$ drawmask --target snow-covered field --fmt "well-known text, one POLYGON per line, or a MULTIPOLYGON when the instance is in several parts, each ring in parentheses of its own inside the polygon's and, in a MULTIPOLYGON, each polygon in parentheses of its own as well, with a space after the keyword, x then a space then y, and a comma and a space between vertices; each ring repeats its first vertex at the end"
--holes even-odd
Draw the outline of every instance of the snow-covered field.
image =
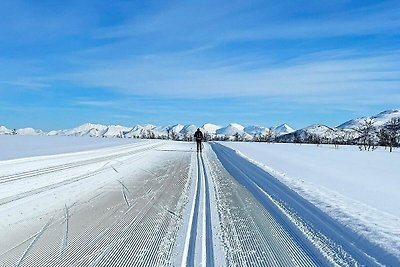
POLYGON ((46 155, 75 152, 101 148, 119 145, 130 144, 141 140, 135 139, 105 138, 78 137, 66 136, 41 136, 37 135, 33 136, 25 135, 0 135, 0 160, 6 160, 24 157, 28 157, 46 155))
POLYGON ((261 167, 320 208, 361 235, 400 256, 400 196, 399 192, 400 186, 400 150, 395 150, 392 154, 382 148, 371 152, 361 151, 355 146, 342 146, 337 149, 329 145, 318 146, 314 145, 281 144, 222 142, 222 144, 235 150, 242 156, 261 167))
MULTIPOLYGON (((217 143, 205 144, 203 154, 196 153, 194 143, 159 140, 150 140, 120 144, 118 139, 92 139, 68 137, 72 141, 43 136, 26 139, 20 147, 30 150, 38 149, 37 156, 28 157, 22 151, 19 158, 0 161, 0 266, 330 266, 392 266, 400 264, 400 258, 396 251, 398 247, 398 218, 387 210, 352 200, 347 196, 312 180, 299 182, 276 171, 268 170, 312 202, 306 200, 275 178, 234 151, 217 143), (59 153, 76 139, 83 143, 74 145, 77 152, 59 153), (116 142, 99 144, 96 150, 91 141, 116 142), (379 238, 379 242, 366 240, 373 234, 379 238), (364 221, 365 217, 377 224, 372 227, 364 221), (361 222, 358 227, 354 227, 355 222, 361 222), (327 214, 340 219, 336 221, 327 214), (384 229, 382 222, 387 223, 384 229)), ((231 146, 239 146, 246 154, 246 149, 265 159, 267 144, 222 143, 231 146)), ((296 161, 289 156, 281 156, 276 162, 303 171, 301 162, 312 168, 306 157, 297 154, 298 165, 294 166, 296 161)), ((313 155, 317 153, 317 148, 302 146, 299 153, 313 155)), ((275 145, 273 154, 280 155, 290 148, 286 145, 275 145)), ((340 153, 328 147, 319 147, 327 154, 340 153)), ((343 149, 343 153, 357 154, 353 149, 343 149)), ((324 163, 321 155, 318 162, 324 163)))

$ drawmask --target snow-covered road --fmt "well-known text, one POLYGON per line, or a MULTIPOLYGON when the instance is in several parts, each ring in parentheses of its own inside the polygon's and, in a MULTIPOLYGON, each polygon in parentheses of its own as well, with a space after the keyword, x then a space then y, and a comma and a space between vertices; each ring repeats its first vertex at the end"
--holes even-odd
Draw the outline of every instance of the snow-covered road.
POLYGON ((381 264, 390 266, 400 261, 358 237, 262 170, 239 156, 230 149, 218 144, 206 145, 203 154, 194 153, 193 144, 184 142, 147 141, 83 152, 0 161, 0 266, 324 266, 329 265, 354 266, 358 264, 372 266, 381 264))

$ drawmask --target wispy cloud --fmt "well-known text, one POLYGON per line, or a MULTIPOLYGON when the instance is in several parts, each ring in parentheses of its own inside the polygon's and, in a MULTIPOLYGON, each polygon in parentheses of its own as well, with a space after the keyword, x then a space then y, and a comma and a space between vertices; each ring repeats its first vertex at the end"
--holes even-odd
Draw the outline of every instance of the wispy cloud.
POLYGON ((298 95, 316 93, 335 93, 348 94, 360 90, 380 92, 393 90, 400 87, 399 51, 392 51, 385 54, 363 56, 343 55, 342 51, 337 51, 337 57, 331 55, 324 57, 320 54, 305 55, 300 57, 268 66, 242 69, 242 65, 225 65, 207 69, 207 64, 197 62, 191 57, 184 59, 166 56, 154 56, 133 60, 116 61, 111 64, 97 63, 78 73, 67 74, 64 78, 89 87, 111 88, 129 94, 150 95, 182 97, 195 97, 255 95, 271 96, 278 95, 298 95))
POLYGON ((147 118, 157 121, 161 116, 166 120, 195 117, 214 118, 216 113, 226 117, 241 111, 242 116, 264 118, 269 114, 283 113, 289 109, 310 110, 323 104, 327 110, 352 110, 356 106, 363 108, 396 104, 399 98, 400 76, 400 49, 398 42, 400 31, 400 6, 398 1, 328 1, 260 1, 163 1, 159 2, 115 1, 110 2, 86 1, 70 1, 64 5, 54 2, 32 3, 28 1, 6 1, 0 3, 1 22, 0 29, 0 99, 15 106, 29 104, 55 107, 75 109, 90 115, 125 114, 136 119, 147 118), (192 106, 203 112, 191 111, 192 106))
POLYGON ((119 105, 119 103, 115 101, 110 101, 92 100, 78 100, 73 103, 74 105, 90 107, 115 107, 119 105))
POLYGON ((45 83, 40 81, 40 79, 35 78, 33 79, 27 79, 11 81, 3 81, 2 83, 8 86, 9 87, 13 87, 24 88, 28 89, 39 90, 45 88, 49 88, 53 86, 49 83, 45 83))
MULTIPOLYGON (((94 36, 98 38, 133 38, 139 36, 147 37, 154 34, 164 37, 168 36, 168 40, 159 40, 164 43, 177 41, 193 43, 215 40, 222 42, 232 41, 237 39, 242 40, 289 38, 289 39, 327 37, 356 35, 381 34, 387 32, 394 34, 398 33, 400 28, 400 6, 394 1, 385 1, 369 5, 351 7, 348 3, 338 1, 337 5, 343 8, 333 12, 324 12, 316 6, 304 4, 303 9, 299 7, 292 1, 282 1, 278 4, 267 1, 230 1, 229 5, 212 1, 203 1, 199 2, 171 2, 162 9, 151 13, 128 20, 124 24, 110 27, 103 27, 96 30, 94 36), (314 10, 311 16, 306 13, 314 10), (305 16, 301 16, 300 10, 304 12, 305 16), (197 14, 191 17, 190 14, 197 14)), ((329 1, 322 1, 324 6, 329 6, 329 1)))

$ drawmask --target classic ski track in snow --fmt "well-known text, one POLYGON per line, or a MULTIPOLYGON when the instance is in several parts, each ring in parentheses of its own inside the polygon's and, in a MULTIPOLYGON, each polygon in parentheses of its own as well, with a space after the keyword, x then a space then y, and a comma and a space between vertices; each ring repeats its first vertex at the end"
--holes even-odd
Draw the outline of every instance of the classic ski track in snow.
POLYGON ((2 253, 0 257, 0 266, 14 266, 17 262, 19 266, 111 266, 151 266, 170 265, 172 249, 181 218, 184 205, 183 198, 188 186, 188 169, 190 165, 188 153, 174 153, 170 160, 162 162, 160 166, 149 173, 141 172, 144 178, 143 183, 139 187, 122 176, 115 180, 117 185, 114 190, 91 199, 84 203, 64 208, 54 215, 57 219, 47 222, 45 227, 35 234, 7 251, 2 253), (121 187, 124 193, 121 197, 121 187))
MULTIPOLYGON (((23 198, 38 194, 42 192, 47 191, 54 189, 92 177, 102 172, 107 169, 107 164, 112 161, 121 157, 131 156, 138 157, 150 150, 160 146, 160 144, 156 144, 152 146, 143 145, 132 151, 124 152, 116 155, 100 157, 88 160, 84 160, 80 162, 75 162, 71 164, 67 164, 59 166, 56 166, 56 168, 49 167, 42 170, 34 170, 30 172, 25 172, 23 176, 18 178, 13 178, 12 182, 15 181, 25 179, 30 179, 34 177, 50 174, 66 170, 73 169, 81 167, 86 167, 92 164, 100 163, 104 162, 106 164, 99 168, 95 169, 82 175, 75 176, 65 180, 58 182, 49 184, 45 186, 26 191, 18 194, 0 199, 0 206, 23 198)), ((7 182, 11 182, 9 179, 7 182)))
POLYGON ((69 199, 68 194, 63 196, 66 200, 50 210, 41 210, 39 214, 33 213, 9 226, 13 234, 0 233, 0 238, 7 235, 9 247, 0 246, 0 266, 157 266, 327 266, 331 265, 348 266, 364 265, 368 266, 383 265, 396 266, 397 262, 389 257, 382 260, 382 254, 370 253, 369 244, 359 245, 364 240, 357 240, 328 217, 263 171, 239 156, 233 151, 219 144, 205 145, 203 153, 196 153, 189 149, 193 144, 181 142, 165 142, 151 141, 146 143, 103 149, 101 156, 90 153, 78 153, 67 156, 44 157, 43 168, 37 168, 41 164, 36 158, 4 162, 0 162, 0 166, 15 163, 21 173, 2 174, 0 188, 31 182, 32 188, 28 186, 25 191, 0 199, 0 211, 13 209, 17 212, 26 212, 24 206, 52 195, 84 185, 93 191, 85 191, 85 195, 69 199), (49 184, 43 184, 44 177, 50 180, 49 184), (70 160, 61 165, 64 158, 70 160), (101 184, 96 187, 92 182, 101 184))
POLYGON ((257 200, 247 189, 240 184, 225 170, 215 154, 212 151, 209 155, 209 171, 213 179, 216 196, 216 202, 221 228, 221 237, 223 241, 225 252, 225 261, 222 265, 229 266, 324 266, 325 262, 315 261, 298 243, 279 223, 257 200))
POLYGON ((40 169, 31 170, 7 175, 0 176, 0 183, 6 183, 33 177, 52 173, 88 165, 100 162, 105 162, 110 161, 116 158, 127 156, 151 149, 152 149, 158 146, 157 144, 149 146, 146 142, 145 144, 140 144, 133 146, 135 148, 139 148, 141 149, 132 151, 132 147, 127 148, 121 147, 121 151, 115 155, 110 155, 92 158, 90 159, 63 164, 48 167, 40 169))
POLYGON ((186 233, 184 249, 181 266, 214 266, 213 243, 213 236, 212 231, 210 199, 209 186, 207 173, 204 161, 203 154, 197 152, 196 163, 197 170, 195 180, 193 201, 189 217, 189 226, 186 233))
POLYGON ((276 179, 258 167, 239 156, 234 151, 219 144, 212 144, 213 148, 224 167, 234 176, 236 180, 252 193, 253 195, 290 235, 303 250, 319 265, 334 264, 342 266, 379 266, 383 265, 390 266, 398 266, 400 262, 393 256, 389 254, 382 249, 372 244, 336 221, 305 200, 276 179))

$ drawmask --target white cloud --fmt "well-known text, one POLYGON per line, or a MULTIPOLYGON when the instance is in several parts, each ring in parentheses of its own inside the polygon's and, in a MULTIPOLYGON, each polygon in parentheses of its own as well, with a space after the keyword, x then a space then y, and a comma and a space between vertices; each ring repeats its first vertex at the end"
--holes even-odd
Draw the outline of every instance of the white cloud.
POLYGON ((129 94, 183 97, 203 97, 260 95, 264 96, 297 95, 314 93, 325 94, 342 92, 350 94, 354 91, 364 90, 371 92, 383 92, 393 90, 400 87, 399 52, 393 51, 385 54, 364 56, 353 56, 337 51, 337 57, 329 56, 324 58, 320 54, 300 57, 296 60, 254 68, 243 68, 243 60, 237 65, 224 65, 212 67, 206 62, 199 62, 193 57, 180 58, 178 54, 146 57, 112 62, 100 62, 94 63, 81 72, 68 74, 63 78, 85 86, 107 88, 129 94))

